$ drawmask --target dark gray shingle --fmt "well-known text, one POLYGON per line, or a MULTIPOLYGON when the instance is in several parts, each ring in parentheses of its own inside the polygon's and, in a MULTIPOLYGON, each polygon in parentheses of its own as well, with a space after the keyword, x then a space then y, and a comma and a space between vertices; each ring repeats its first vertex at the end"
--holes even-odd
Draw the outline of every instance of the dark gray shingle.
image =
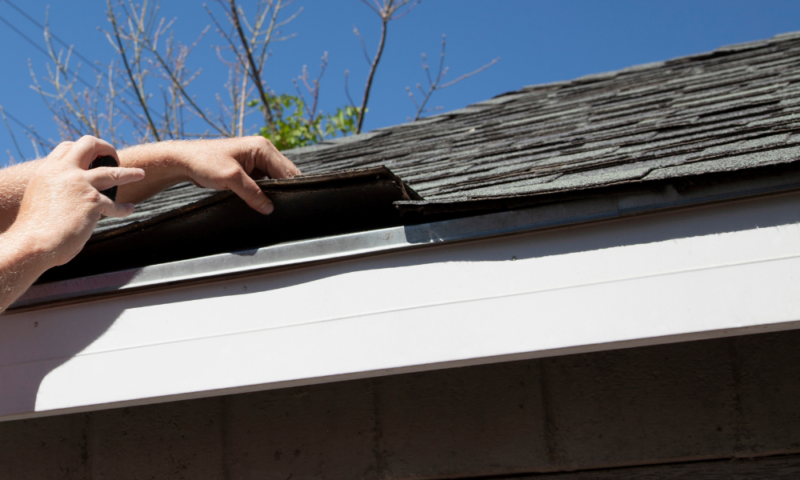
MULTIPOLYGON (((629 183, 751 168, 798 161, 800 150, 800 124, 800 35, 791 33, 768 40, 725 47, 712 52, 583 77, 573 81, 527 87, 457 111, 316 146, 285 152, 306 174, 385 165, 421 195, 427 205, 506 196, 542 195, 629 183)), ((140 205, 135 216, 125 220, 104 219, 98 228, 101 232, 132 221, 146 219, 205 197, 211 193, 188 184, 177 186, 140 205)))

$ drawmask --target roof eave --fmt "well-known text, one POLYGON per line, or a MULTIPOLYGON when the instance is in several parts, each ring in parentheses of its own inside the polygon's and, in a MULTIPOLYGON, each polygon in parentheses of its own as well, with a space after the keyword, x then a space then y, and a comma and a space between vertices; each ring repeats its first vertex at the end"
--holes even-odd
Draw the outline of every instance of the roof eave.
MULTIPOLYGON (((603 221, 637 215, 783 193, 800 190, 800 169, 775 168, 769 174, 761 170, 757 176, 740 171, 728 177, 703 176, 672 181, 653 182, 633 188, 630 184, 616 190, 607 188, 599 192, 583 192, 583 197, 539 199, 540 204, 514 210, 353 233, 284 243, 251 250, 221 254, 36 285, 11 306, 10 311, 28 310, 84 301, 101 297, 122 295, 260 273, 269 270, 295 268, 313 264, 407 249, 522 233, 591 222, 603 221)), ((404 201, 403 206, 411 211, 419 202, 404 201)), ((509 203, 508 198, 497 199, 509 203)), ((473 205, 471 211, 480 210, 473 205)))

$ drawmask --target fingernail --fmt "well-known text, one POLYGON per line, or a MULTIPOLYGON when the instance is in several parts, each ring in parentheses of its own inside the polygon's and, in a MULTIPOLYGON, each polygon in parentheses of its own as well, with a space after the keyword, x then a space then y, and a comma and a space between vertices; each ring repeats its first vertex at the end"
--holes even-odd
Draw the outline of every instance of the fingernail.
POLYGON ((267 201, 261 208, 261 213, 267 215, 271 214, 274 210, 274 205, 271 201, 267 201))

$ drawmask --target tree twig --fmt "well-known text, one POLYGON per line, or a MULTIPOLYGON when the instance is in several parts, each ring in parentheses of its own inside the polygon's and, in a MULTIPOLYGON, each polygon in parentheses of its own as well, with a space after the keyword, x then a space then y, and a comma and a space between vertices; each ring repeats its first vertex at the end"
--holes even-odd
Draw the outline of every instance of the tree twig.
POLYGON ((446 88, 455 84, 465 79, 475 75, 487 69, 497 63, 501 59, 498 57, 488 63, 472 72, 463 75, 453 80, 438 87, 439 90, 446 88))
POLYGON ((349 90, 348 80, 349 76, 349 70, 345 70, 344 87, 346 96, 348 100, 350 106, 355 107, 355 103, 351 97, 349 90))
POLYGON ((360 33, 356 27, 357 26, 353 26, 353 31, 354 33, 358 38, 361 44, 362 48, 362 52, 366 61, 368 65, 372 65, 372 60, 369 56, 364 39, 363 38, 360 34, 360 33))
MULTIPOLYGON (((359 110, 356 133, 361 133, 373 82, 376 70, 381 60, 386 40, 388 23, 393 20, 401 18, 410 12, 414 7, 420 3, 420 0, 383 0, 382 4, 375 0, 371 3, 367 0, 359 0, 366 5, 381 18, 381 34, 377 52, 375 56, 370 63, 370 69, 365 87, 361 106, 359 110), (407 7, 404 12, 398 13, 403 7, 407 7)), ((364 42, 355 26, 354 31, 359 38, 364 42)))
POLYGON ((409 97, 417 109, 414 119, 414 121, 418 120, 422 114, 430 110, 424 110, 427 104, 434 92, 446 88, 477 74, 487 69, 499 61, 499 57, 494 59, 480 68, 473 71, 444 84, 441 83, 444 77, 449 71, 449 67, 444 66, 446 51, 446 36, 443 34, 440 59, 437 73, 434 80, 430 73, 426 55, 422 53, 423 66, 429 85, 428 90, 423 89, 421 84, 417 83, 416 87, 420 90, 423 98, 418 103, 411 89, 406 87, 409 97))
POLYGON ((376 70, 381 59, 386 40, 388 19, 384 16, 382 16, 382 25, 380 41, 377 52, 372 62, 366 84, 358 117, 356 133, 361 133, 367 107, 376 70))
POLYGON ((23 160, 24 156, 20 148, 16 138, 6 116, 5 111, 1 103, 0 106, 0 113, 2 117, 8 131, 11 137, 16 150, 19 155, 21 160, 23 160))
POLYGON ((194 100, 186 91, 181 81, 177 78, 175 73, 161 55, 154 47, 150 40, 145 37, 145 41, 153 54, 174 85, 192 108, 196 114, 210 126, 224 136, 230 136, 227 132, 207 117, 200 107, 196 104, 194 100))
POLYGON ((240 137, 244 136, 244 120, 246 103, 247 91, 247 82, 249 77, 246 70, 242 76, 242 85, 240 95, 239 111, 238 126, 238 136, 240 137))
POLYGON ((325 52, 321 60, 319 76, 309 84, 307 67, 304 64, 302 76, 298 77, 302 80, 305 87, 312 96, 313 100, 312 104, 310 108, 306 102, 302 92, 298 89, 299 96, 304 103, 306 111, 309 117, 309 122, 313 124, 316 117, 318 103, 320 90, 320 82, 326 70, 328 63, 328 52, 325 52))
POLYGON ((128 61, 125 48, 122 41, 114 12, 111 4, 111 0, 107 0, 107 5, 109 20, 111 22, 117 44, 129 79, 134 89, 140 105, 146 117, 150 130, 157 142, 161 140, 156 127, 151 117, 149 109, 143 92, 135 80, 134 76, 128 61))
POLYGON ((251 74, 261 99, 264 111, 265 120, 268 125, 274 128, 274 121, 269 102, 261 77, 261 70, 257 68, 252 53, 252 49, 246 37, 242 28, 237 7, 236 6, 236 0, 229 0, 231 11, 231 16, 234 26, 237 31, 246 55, 251 70, 251 74))

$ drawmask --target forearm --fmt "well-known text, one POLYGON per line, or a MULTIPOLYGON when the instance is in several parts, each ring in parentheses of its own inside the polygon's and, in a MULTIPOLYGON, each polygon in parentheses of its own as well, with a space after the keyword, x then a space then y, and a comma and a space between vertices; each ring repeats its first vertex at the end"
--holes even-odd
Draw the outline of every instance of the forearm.
POLYGON ((36 170, 41 164, 41 160, 35 160, 16 165, 0 170, 0 232, 5 232, 12 224, 16 218, 22 198, 28 183, 34 174, 36 170))
POLYGON ((124 185, 119 187, 116 200, 121 203, 131 203, 136 204, 149 198, 169 187, 188 179, 182 158, 181 141, 168 141, 157 143, 140 145, 118 151, 121 167, 142 168, 145 172, 145 179, 139 182, 124 185))
POLYGON ((263 137, 252 136, 239 138, 208 140, 172 141, 138 146, 118 152, 122 166, 141 168, 147 173, 143 181, 121 187, 116 195, 119 202, 128 203, 140 202, 171 186, 183 181, 191 181, 201 187, 219 190, 231 190, 252 208, 264 214, 272 213, 274 206, 254 180, 267 176, 278 179, 287 178, 302 174, 295 165, 275 148, 273 144, 263 137))
MULTIPOLYGON (((231 190, 256 210, 266 214, 272 212, 272 203, 253 180, 268 175, 272 178, 290 178, 301 173, 291 161, 284 156, 265 138, 257 136, 232 139, 177 141, 171 141, 141 145, 110 153, 118 156, 121 167, 140 168, 146 173, 143 180, 132 183, 126 183, 119 186, 116 199, 121 204, 137 204, 180 182, 191 181, 200 186, 217 190, 231 190)), ((41 159, 0 170, 0 234, 10 228, 17 217, 21 200, 30 180, 42 164, 41 159)), ((77 142, 63 142, 58 148, 67 148, 77 142)))
POLYGON ((37 236, 23 231, 18 228, 13 227, 0 235, 0 313, 2 313, 37 280, 39 276, 52 266, 53 253, 37 248, 37 236))

